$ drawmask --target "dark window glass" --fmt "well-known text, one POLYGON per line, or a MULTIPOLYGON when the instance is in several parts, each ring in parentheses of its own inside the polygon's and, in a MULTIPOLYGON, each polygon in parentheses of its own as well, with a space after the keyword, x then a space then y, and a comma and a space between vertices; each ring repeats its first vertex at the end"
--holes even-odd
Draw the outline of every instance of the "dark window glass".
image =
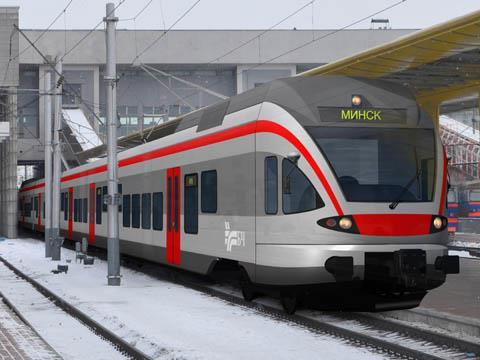
MULTIPOLYGON (((121 183, 119 183, 118 186, 118 192, 120 195, 120 200, 122 197, 123 191, 123 187, 121 183)), ((118 211, 121 212, 122 212, 122 202, 121 199, 118 207, 118 211)))
POLYGON ((278 208, 278 166, 277 159, 275 156, 265 157, 265 214, 277 214, 278 208))
POLYGON ((45 218, 45 202, 42 202, 42 218, 45 218))
POLYGON ((294 164, 289 159, 283 159, 282 164, 282 185, 283 189, 282 193, 283 211, 286 214, 298 213, 313 210, 325 206, 317 192, 303 172, 294 164))
POLYGON ((156 230, 162 230, 163 228, 163 193, 161 192, 157 192, 153 193, 153 229, 156 230))
POLYGON ((130 227, 130 222, 131 202, 131 196, 129 195, 123 195, 122 199, 123 205, 123 227, 130 227))
POLYGON ((102 224, 102 198, 103 200, 102 192, 102 188, 100 187, 99 186, 96 190, 96 224, 102 224))
POLYGON ((143 193, 142 196, 142 215, 141 213, 142 221, 142 229, 150 229, 151 227, 151 194, 149 193, 143 193))
POLYGON ((64 205, 65 199, 65 193, 61 193, 61 211, 64 211, 65 207, 65 203, 64 205))
POLYGON ((207 213, 217 213, 217 173, 216 169, 211 171, 205 171, 201 173, 201 208, 202 212, 207 213))
POLYGON ((69 204, 68 199, 69 195, 68 193, 64 193, 64 199, 65 203, 64 204, 64 220, 67 221, 68 219, 69 204))
POLYGON ((74 199, 74 222, 77 222, 78 220, 78 199, 74 199))
POLYGON ((140 228, 140 194, 132 194, 131 203, 132 213, 132 217, 131 224, 133 228, 140 228))
POLYGON ((184 220, 185 224, 184 227, 185 233, 196 234, 198 233, 198 174, 190 174, 185 176, 184 201, 184 220))
POLYGON ((319 146, 332 167, 345 196, 348 201, 357 202, 423 202, 432 201, 433 197, 435 169, 435 141, 433 129, 400 129, 363 127, 349 128, 324 127, 320 128, 307 128, 319 146))
POLYGON ((108 206, 105 201, 106 196, 107 198, 108 192, 108 188, 107 186, 103 186, 103 190, 102 205, 102 210, 103 212, 107 212, 108 208, 108 206))
POLYGON ((84 223, 88 223, 88 199, 86 198, 83 199, 83 204, 82 208, 83 212, 83 221, 84 223))

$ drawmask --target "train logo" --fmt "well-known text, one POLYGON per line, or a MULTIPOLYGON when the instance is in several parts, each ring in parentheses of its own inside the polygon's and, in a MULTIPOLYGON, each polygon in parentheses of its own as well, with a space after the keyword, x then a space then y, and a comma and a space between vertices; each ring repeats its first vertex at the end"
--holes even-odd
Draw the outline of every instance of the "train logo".
POLYGON ((229 221, 225 221, 225 244, 227 247, 227 252, 231 252, 233 246, 240 246, 245 247, 245 232, 243 231, 239 231, 231 230, 230 227, 230 223, 229 221))

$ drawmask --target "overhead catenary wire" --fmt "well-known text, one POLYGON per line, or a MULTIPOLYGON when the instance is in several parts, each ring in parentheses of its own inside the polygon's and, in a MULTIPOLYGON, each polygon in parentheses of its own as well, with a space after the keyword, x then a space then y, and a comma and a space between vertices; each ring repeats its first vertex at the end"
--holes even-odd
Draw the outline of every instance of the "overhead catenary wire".
MULTIPOLYGON (((314 38, 298 46, 288 50, 280 54, 246 68, 245 68, 240 71, 248 71, 269 63, 282 57, 293 52, 300 50, 300 49, 340 32, 382 13, 400 5, 406 2, 408 0, 400 0, 396 2, 373 13, 363 17, 344 26, 338 29, 333 30, 329 32, 322 36, 314 38)), ((223 79, 209 85, 206 88, 210 89, 214 86, 222 83, 227 80, 223 79)), ((194 92, 183 98, 187 99, 197 94, 197 92, 194 92)), ((236 75, 238 76, 240 73, 237 69, 236 75)))
POLYGON ((137 54, 131 62, 132 66, 134 64, 137 59, 138 59, 145 53, 149 50, 156 44, 174 27, 186 16, 196 7, 201 0, 196 0, 189 8, 182 13, 180 17, 177 18, 167 30, 165 30, 155 39, 138 54, 137 54))

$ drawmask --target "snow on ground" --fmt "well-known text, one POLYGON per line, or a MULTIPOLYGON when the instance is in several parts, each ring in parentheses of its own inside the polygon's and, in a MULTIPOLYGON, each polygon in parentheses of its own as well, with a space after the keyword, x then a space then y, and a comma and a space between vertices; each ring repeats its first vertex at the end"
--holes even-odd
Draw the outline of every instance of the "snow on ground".
POLYGON ((465 251, 461 250, 460 251, 456 250, 449 250, 448 254, 454 256, 456 255, 460 257, 465 258, 480 259, 480 257, 475 256, 471 254, 470 253, 469 251, 465 251))
MULTIPOLYGON (((353 347, 333 338, 313 333, 303 328, 264 316, 251 309, 240 307, 178 285, 156 279, 122 267, 122 284, 119 288, 106 286, 107 263, 97 259, 92 267, 70 262, 68 274, 53 275, 50 271, 57 265, 44 257, 44 243, 30 238, 0 242, 0 255, 16 266, 102 324, 135 345, 139 349, 157 359, 183 358, 190 359, 310 359, 314 358, 357 359, 380 359, 382 355, 371 353, 366 349, 353 347)), ((62 258, 74 259, 74 252, 62 248, 62 258)))
POLYGON ((124 358, 111 344, 100 338, 90 330, 78 321, 57 307, 49 300, 40 293, 31 285, 25 281, 20 279, 9 269, 2 263, 0 263, 0 288, 2 293, 18 310, 41 336, 48 343, 65 359, 103 359, 107 360, 124 358))

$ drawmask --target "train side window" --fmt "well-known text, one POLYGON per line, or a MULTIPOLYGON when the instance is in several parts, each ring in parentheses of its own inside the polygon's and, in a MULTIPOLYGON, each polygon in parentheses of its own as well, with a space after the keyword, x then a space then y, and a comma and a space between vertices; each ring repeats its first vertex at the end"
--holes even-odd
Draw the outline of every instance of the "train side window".
POLYGON ((61 195, 61 201, 60 206, 61 204, 61 209, 59 210, 64 211, 65 207, 64 200, 65 202, 65 193, 62 192, 61 195))
POLYGON ((205 171, 201 173, 201 211, 204 213, 217 213, 217 170, 212 170, 210 171, 205 171))
POLYGON ((123 195, 122 199, 123 211, 122 215, 123 219, 123 227, 130 227, 130 223, 131 201, 131 196, 129 195, 123 195))
POLYGON ((142 221, 142 229, 150 229, 151 227, 151 194, 149 193, 143 193, 142 196, 142 209, 141 213, 142 221))
POLYGON ((185 175, 184 196, 184 229, 185 233, 196 234, 198 233, 198 174, 189 174, 185 175))
POLYGON ((67 221, 68 219, 68 210, 69 208, 68 195, 69 197, 68 193, 64 193, 64 202, 65 200, 64 207, 64 220, 67 221))
MULTIPOLYGON (((123 187, 121 183, 119 183, 118 186, 118 192, 120 195, 120 200, 122 199, 123 189, 123 187)), ((122 212, 122 202, 121 200, 118 207, 118 211, 121 212, 122 212)))
POLYGON ((310 211, 324 206, 324 204, 316 190, 302 171, 293 163, 287 159, 283 159, 282 164, 282 196, 283 210, 284 214, 290 214, 310 211))
POLYGON ((42 202, 42 218, 45 219, 45 202, 42 202))
POLYGON ((38 218, 38 197, 34 197, 34 205, 35 217, 38 218))
POLYGON ((82 208, 83 212, 83 223, 88 223, 88 199, 86 198, 83 199, 83 204, 82 208))
POLYGON ((102 204, 102 210, 103 212, 107 212, 108 208, 108 206, 105 201, 105 199, 108 194, 108 188, 107 186, 103 186, 102 191, 103 191, 102 204))
POLYGON ((265 214, 277 214, 278 210, 278 164, 276 156, 270 156, 265 158, 265 208, 265 214))
POLYGON ((153 195, 153 229, 156 230, 162 230, 163 228, 163 192, 154 192, 153 195))
POLYGON ((132 217, 131 224, 133 228, 140 228, 140 210, 141 212, 140 203, 140 195, 138 194, 132 194, 131 203, 132 213, 132 217))
POLYGON ((97 187, 96 190, 96 224, 102 224, 102 201, 103 197, 102 193, 102 189, 101 187, 97 187))
POLYGON ((78 199, 74 199, 74 222, 77 222, 78 220, 78 199))

